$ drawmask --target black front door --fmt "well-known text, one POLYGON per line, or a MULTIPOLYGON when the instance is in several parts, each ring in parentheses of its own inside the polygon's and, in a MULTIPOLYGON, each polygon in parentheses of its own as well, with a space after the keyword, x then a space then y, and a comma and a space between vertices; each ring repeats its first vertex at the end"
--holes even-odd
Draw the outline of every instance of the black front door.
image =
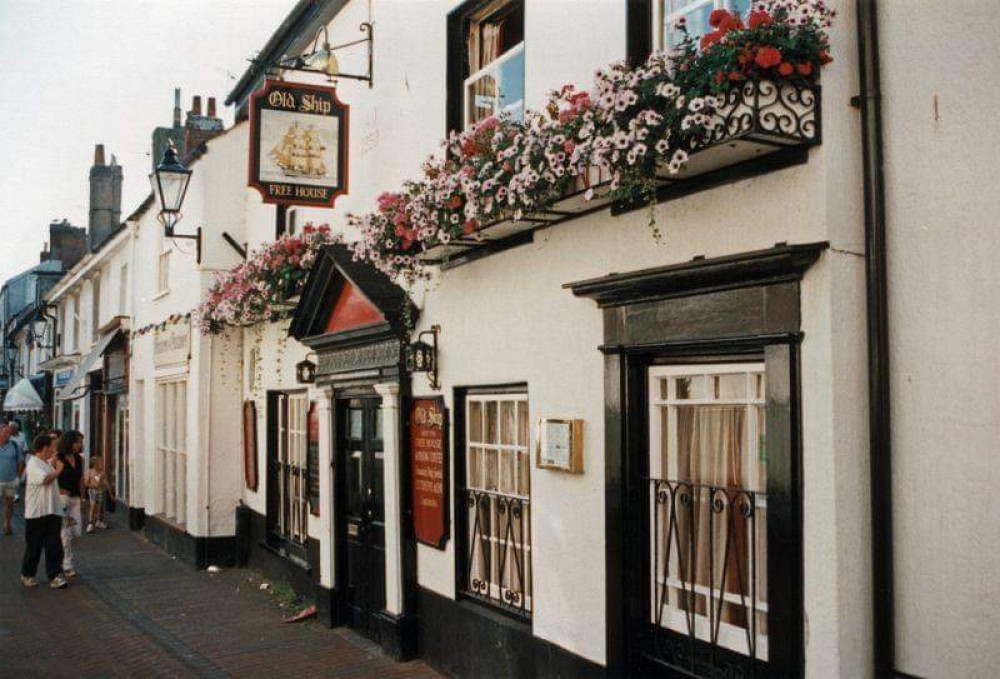
POLYGON ((382 415, 380 397, 364 397, 338 400, 337 490, 339 513, 338 587, 344 594, 344 612, 347 623, 374 640, 379 640, 378 614, 385 608, 385 530, 384 519, 382 415))

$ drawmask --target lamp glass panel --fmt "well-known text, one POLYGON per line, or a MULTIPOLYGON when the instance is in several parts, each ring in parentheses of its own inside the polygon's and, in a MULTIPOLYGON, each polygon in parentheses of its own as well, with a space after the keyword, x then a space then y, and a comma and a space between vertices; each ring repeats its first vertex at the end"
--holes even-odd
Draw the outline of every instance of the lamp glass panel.
POLYGON ((161 210, 169 212, 176 212, 180 210, 183 202, 190 176, 190 172, 185 172, 165 170, 158 170, 155 174, 157 186, 155 186, 160 202, 161 210))

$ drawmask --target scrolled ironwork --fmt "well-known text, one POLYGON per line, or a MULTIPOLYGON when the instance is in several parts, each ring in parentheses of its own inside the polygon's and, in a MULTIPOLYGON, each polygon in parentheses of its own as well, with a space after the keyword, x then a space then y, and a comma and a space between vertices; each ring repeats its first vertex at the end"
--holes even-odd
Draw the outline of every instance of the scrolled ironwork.
POLYGON ((758 646, 758 616, 766 608, 758 596, 757 541, 757 506, 765 494, 744 488, 654 478, 649 480, 652 517, 650 532, 652 605, 649 632, 653 641, 651 649, 664 664, 696 676, 715 677, 735 677, 754 676, 761 658, 758 646), (736 630, 743 638, 742 645, 733 640, 736 630), (723 642, 723 623, 728 631, 723 642))
POLYGON ((713 146, 742 139, 786 145, 819 143, 819 121, 820 89, 818 85, 812 85, 764 80, 749 80, 723 94, 723 103, 716 110, 703 139, 693 145, 692 151, 697 152, 713 146))
POLYGON ((466 551, 466 574, 464 592, 467 596, 484 601, 524 617, 531 615, 531 572, 530 563, 531 539, 529 507, 529 499, 485 490, 466 489, 470 534, 466 551))

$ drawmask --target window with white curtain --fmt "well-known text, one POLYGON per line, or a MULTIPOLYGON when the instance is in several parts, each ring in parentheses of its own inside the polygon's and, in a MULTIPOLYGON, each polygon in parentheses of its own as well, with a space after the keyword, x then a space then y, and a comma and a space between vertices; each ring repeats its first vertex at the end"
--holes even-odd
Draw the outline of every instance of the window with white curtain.
POLYGON ((186 522, 187 458, 186 442, 187 432, 187 380, 157 382, 155 395, 156 429, 156 476, 157 502, 159 513, 172 522, 182 525, 186 522))
POLYGON ((488 117, 505 113, 515 120, 522 120, 524 115, 524 82, 525 72, 524 49, 524 0, 495 0, 485 4, 468 18, 466 40, 466 67, 463 91, 464 107, 464 125, 468 127, 488 117))
POLYGON ((767 462, 764 363, 652 367, 649 376, 649 429, 651 618, 651 623, 767 661, 767 462))
POLYGON ((751 7, 751 0, 657 0, 653 3, 654 21, 654 34, 655 48, 663 50, 670 50, 678 45, 682 37, 680 31, 675 30, 678 20, 683 18, 689 33, 697 39, 713 30, 709 25, 709 17, 715 9, 726 9, 745 17, 751 7))
POLYGON ((532 555, 530 499, 531 494, 529 438, 530 426, 527 394, 507 393, 503 394, 470 394, 466 396, 465 417, 465 499, 467 532, 464 542, 467 564, 466 593, 476 598, 526 616, 532 612, 532 555))

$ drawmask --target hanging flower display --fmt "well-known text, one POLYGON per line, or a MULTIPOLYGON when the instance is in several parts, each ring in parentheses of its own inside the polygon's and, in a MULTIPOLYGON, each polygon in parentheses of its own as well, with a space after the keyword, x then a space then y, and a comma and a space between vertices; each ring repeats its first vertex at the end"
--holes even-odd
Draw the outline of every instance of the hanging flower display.
MULTIPOLYGON (((707 136, 717 111, 726 103, 725 94, 748 79, 805 85, 815 84, 821 67, 831 61, 827 33, 835 13, 820 0, 768 0, 754 5, 745 19, 720 8, 709 17, 712 31, 698 40, 689 35, 683 20, 675 27, 682 39, 672 53, 658 52, 637 68, 618 63, 597 72, 593 90, 586 93, 569 84, 551 94, 542 112, 527 111, 522 122, 494 116, 443 141, 444 155, 426 160, 420 180, 406 182, 400 191, 381 194, 376 212, 347 217, 361 237, 350 246, 356 259, 365 260, 389 274, 399 274, 410 280, 424 275, 418 256, 428 249, 459 239, 481 237, 481 227, 502 219, 519 219, 550 207, 574 187, 587 185, 593 167, 609 178, 606 196, 629 202, 652 202, 655 172, 680 173, 691 153, 707 136)), ((584 192, 588 201, 594 197, 594 186, 584 192)))
POLYGON ((250 254, 247 261, 220 275, 207 292, 204 303, 198 307, 196 314, 202 331, 207 334, 219 332, 228 326, 249 326, 262 322, 279 320, 289 311, 288 300, 301 292, 307 277, 322 247, 341 240, 332 234, 328 225, 315 226, 307 224, 300 235, 286 235, 250 254))

